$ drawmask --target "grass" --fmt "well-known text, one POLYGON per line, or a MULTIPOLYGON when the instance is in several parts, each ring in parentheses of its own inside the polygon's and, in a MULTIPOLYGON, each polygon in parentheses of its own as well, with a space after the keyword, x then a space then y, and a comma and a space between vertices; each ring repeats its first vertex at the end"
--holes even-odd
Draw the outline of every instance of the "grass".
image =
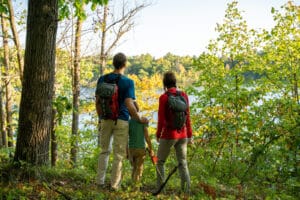
MULTIPOLYGON (((157 196, 153 196, 152 193, 154 191, 156 182, 155 175, 155 168, 148 158, 145 162, 145 166, 142 187, 138 192, 132 185, 130 176, 131 174, 131 168, 128 161, 124 162, 122 182, 120 190, 116 191, 111 191, 107 189, 100 188, 95 184, 96 170, 89 170, 85 168, 78 168, 72 169, 62 165, 57 167, 35 167, 24 164, 20 167, 17 168, 10 163, 8 157, 5 162, 1 162, 0 167, 1 172, 0 181, 0 200, 26 199, 43 199, 47 200, 56 199, 70 199, 74 200, 87 199, 135 199, 185 199, 184 195, 180 193, 178 189, 180 183, 177 184, 179 177, 173 177, 174 181, 170 181, 169 185, 166 189, 165 193, 157 196)), ((110 179, 110 167, 109 165, 107 176, 107 184, 110 179)))

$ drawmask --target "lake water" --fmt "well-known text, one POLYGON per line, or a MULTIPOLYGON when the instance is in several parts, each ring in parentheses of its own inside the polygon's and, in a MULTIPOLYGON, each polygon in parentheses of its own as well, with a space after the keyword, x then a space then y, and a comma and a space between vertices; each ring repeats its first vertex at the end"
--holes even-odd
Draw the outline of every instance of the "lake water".
MULTIPOLYGON (((93 129, 97 128, 92 124, 96 124, 90 122, 97 122, 96 112, 92 112, 94 113, 84 113, 80 114, 79 121, 79 128, 82 130, 89 129, 93 129)), ((82 88, 81 91, 81 99, 83 100, 94 101, 94 95, 95 89, 93 88, 82 88)), ((277 93, 271 93, 271 92, 264 96, 264 98, 256 102, 255 105, 259 106, 263 104, 265 100, 266 101, 272 99, 277 99, 283 96, 277 93)), ((157 117, 157 111, 153 111, 155 112, 152 112, 151 119, 152 123, 151 125, 152 127, 156 127, 157 117)), ((189 97, 190 105, 191 105, 196 102, 197 102, 197 97, 192 95, 188 95, 189 97)), ((157 90, 158 94, 162 94, 163 90, 159 89, 161 90, 157 90)), ((256 88, 248 87, 247 90, 253 90, 256 88)), ((200 87, 198 89, 199 91, 204 90, 202 89, 204 88, 200 87)), ((141 114, 143 114, 142 111, 141 114)))

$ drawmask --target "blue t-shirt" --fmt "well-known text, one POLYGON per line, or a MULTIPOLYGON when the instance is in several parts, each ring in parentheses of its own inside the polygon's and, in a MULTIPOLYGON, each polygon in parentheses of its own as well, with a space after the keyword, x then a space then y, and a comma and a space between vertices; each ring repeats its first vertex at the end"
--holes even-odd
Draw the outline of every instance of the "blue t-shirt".
MULTIPOLYGON (((119 115, 118 119, 124 120, 127 121, 129 120, 129 112, 125 104, 125 99, 128 98, 133 98, 131 99, 135 100, 135 93, 134 84, 133 80, 132 80, 127 77, 123 75, 121 75, 118 82, 118 93, 119 111, 119 115)), ((113 73, 107 74, 107 80, 115 80, 119 74, 113 73)), ((104 80, 104 76, 106 76, 106 75, 102 75, 98 80, 97 84, 103 82, 104 80)))

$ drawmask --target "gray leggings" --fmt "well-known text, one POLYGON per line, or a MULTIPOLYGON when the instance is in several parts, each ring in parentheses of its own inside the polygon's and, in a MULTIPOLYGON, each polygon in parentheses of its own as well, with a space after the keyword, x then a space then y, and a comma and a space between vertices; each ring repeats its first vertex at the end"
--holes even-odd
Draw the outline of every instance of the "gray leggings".
POLYGON ((159 144, 157 156, 158 156, 157 171, 157 187, 159 188, 162 183, 165 179, 164 164, 166 160, 170 153, 171 147, 174 146, 176 153, 177 160, 179 165, 179 170, 181 181, 181 188, 183 192, 189 193, 190 191, 190 177, 186 159, 187 151, 187 146, 188 140, 189 139, 186 138, 182 139, 160 139, 159 144))

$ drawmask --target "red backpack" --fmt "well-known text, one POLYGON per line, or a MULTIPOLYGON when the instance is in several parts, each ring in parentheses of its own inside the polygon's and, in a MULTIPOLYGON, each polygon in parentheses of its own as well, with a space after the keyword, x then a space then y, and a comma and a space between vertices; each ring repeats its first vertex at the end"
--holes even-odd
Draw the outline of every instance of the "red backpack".
POLYGON ((98 96, 99 100, 98 102, 99 104, 101 116, 102 119, 111 119, 115 121, 117 121, 119 114, 118 90, 118 83, 121 75, 119 74, 116 79, 111 79, 113 80, 108 79, 108 75, 104 75, 104 82, 102 82, 97 84, 96 92, 96 96, 98 96))

